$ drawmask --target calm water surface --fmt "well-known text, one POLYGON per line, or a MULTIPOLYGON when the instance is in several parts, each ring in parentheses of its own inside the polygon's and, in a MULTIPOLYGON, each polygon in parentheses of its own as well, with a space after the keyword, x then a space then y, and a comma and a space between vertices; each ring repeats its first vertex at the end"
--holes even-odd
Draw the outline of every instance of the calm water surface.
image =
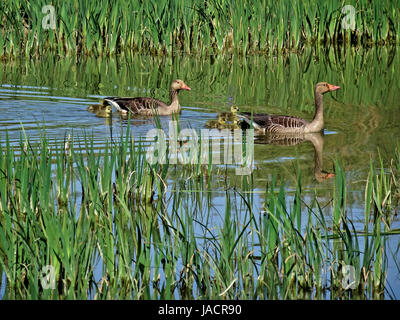
MULTIPOLYGON (((364 217, 364 189, 371 159, 378 160, 380 155, 387 168, 396 148, 399 144, 400 122, 400 57, 397 48, 376 50, 320 51, 306 51, 301 55, 290 55, 286 57, 235 57, 229 56, 196 58, 183 56, 171 58, 140 56, 82 60, 78 63, 73 59, 60 59, 49 57, 33 60, 4 61, 0 63, 0 139, 4 142, 7 133, 11 142, 17 144, 23 129, 26 135, 34 142, 40 135, 40 127, 45 127, 47 136, 62 140, 69 134, 79 137, 86 133, 93 134, 97 148, 101 149, 107 140, 117 137, 129 122, 114 112, 111 119, 99 118, 86 110, 87 106, 97 102, 104 96, 152 96, 168 102, 168 89, 171 81, 176 78, 182 79, 192 88, 192 92, 181 92, 179 99, 183 109, 180 119, 181 127, 193 128, 200 131, 208 120, 216 118, 218 111, 228 111, 232 105, 237 105, 241 111, 248 111, 295 115, 311 120, 314 114, 313 87, 318 81, 325 81, 342 87, 338 91, 324 96, 325 133, 321 138, 324 148, 318 151, 323 160, 322 170, 333 173, 335 159, 345 167, 348 192, 347 202, 353 222, 362 228, 364 217)), ((332 198, 333 180, 319 181, 315 173, 315 148, 309 140, 294 146, 269 144, 261 141, 255 145, 254 192, 258 209, 262 209, 264 189, 274 173, 284 180, 288 194, 293 194, 296 187, 296 167, 300 167, 302 171, 302 185, 306 199, 316 193, 323 204, 329 204, 332 198)), ((393 236, 388 243, 390 294, 400 298, 399 256, 399 236, 393 236)), ((225 204, 224 177, 217 174, 213 182, 215 189, 212 196, 215 207, 223 214, 225 204)), ((156 125, 153 119, 132 119, 130 125, 135 138, 143 137, 156 125)), ((240 186, 240 177, 230 174, 228 178, 231 186, 240 186)), ((161 117, 161 125, 167 130, 170 116, 161 117)), ((393 222, 392 228, 400 228, 398 215, 393 222)), ((327 220, 331 213, 327 209, 327 220)))

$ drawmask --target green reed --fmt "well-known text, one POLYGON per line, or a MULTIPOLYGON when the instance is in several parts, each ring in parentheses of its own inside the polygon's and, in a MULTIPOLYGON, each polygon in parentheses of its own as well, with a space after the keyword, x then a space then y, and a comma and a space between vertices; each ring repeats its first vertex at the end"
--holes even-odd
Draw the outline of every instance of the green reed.
MULTIPOLYGON (((208 164, 200 168, 194 164, 149 164, 146 160, 146 141, 138 142, 122 130, 120 137, 106 143, 103 151, 96 150, 91 136, 67 136, 62 140, 50 140, 43 131, 40 141, 34 144, 21 135, 20 145, 11 145, 6 135, 0 151, 0 270, 5 299, 237 299, 271 299, 382 298, 386 287, 387 259, 386 249, 388 236, 400 233, 390 226, 396 211, 392 201, 396 195, 395 182, 400 178, 394 161, 391 174, 384 171, 382 162, 372 163, 365 187, 365 224, 356 226, 347 215, 345 179, 340 163, 336 164, 335 190, 332 207, 323 208, 316 197, 309 202, 304 201, 299 173, 295 195, 286 191, 284 182, 274 175, 266 187, 263 207, 258 207, 251 177, 243 177, 241 190, 232 189, 225 180, 225 190, 213 189, 209 177, 203 175, 202 170, 209 171, 208 164), (54 287, 46 287, 44 266, 52 266, 54 273, 54 287), (355 286, 346 289, 349 265, 354 269, 355 286)), ((227 179, 212 171, 213 178, 227 179)), ((225 174, 230 176, 229 169, 225 168, 225 174)))
POLYGON ((90 1, 52 1, 55 11, 55 29, 42 27, 43 20, 47 21, 48 12, 41 9, 49 3, 44 0, 30 2, 5 0, 0 5, 0 41, 1 55, 21 55, 32 56, 50 52, 62 55, 76 54, 95 55, 108 55, 128 51, 162 54, 183 51, 187 53, 218 53, 223 52, 260 53, 299 50, 307 45, 324 46, 346 44, 366 46, 399 43, 400 17, 400 5, 389 0, 371 2, 367 0, 309 2, 284 0, 274 2, 265 0, 261 1, 196 0, 184 1, 167 0, 152 2, 133 0, 110 1, 100 0, 95 3, 90 1), (347 18, 347 13, 341 10, 346 5, 352 5, 355 9, 355 30, 347 30, 342 27, 342 21, 347 18))
POLYGON ((290 107, 290 113, 297 112, 304 118, 312 117, 314 111, 313 88, 318 81, 327 81, 341 86, 341 89, 324 100, 326 107, 324 111, 327 121, 336 116, 345 116, 348 121, 361 122, 363 128, 368 131, 368 120, 374 127, 378 122, 375 107, 361 118, 348 110, 368 109, 369 105, 379 107, 386 110, 396 106, 400 80, 399 55, 394 49, 378 48, 371 50, 321 50, 317 52, 310 49, 304 50, 302 54, 273 59, 257 56, 242 58, 238 56, 229 57, 220 55, 211 59, 180 56, 173 58, 165 58, 140 55, 121 55, 120 59, 100 59, 90 58, 77 64, 73 58, 59 59, 52 56, 44 56, 40 59, 22 59, 3 64, 0 70, 0 81, 5 84, 18 84, 27 83, 32 86, 48 87, 49 95, 81 97, 86 98, 90 95, 111 96, 133 96, 142 95, 144 90, 151 90, 151 94, 163 100, 169 100, 168 89, 173 78, 182 78, 197 89, 179 98, 182 105, 201 108, 208 111, 210 106, 198 101, 203 101, 205 96, 213 100, 213 107, 229 109, 225 97, 232 94, 234 103, 243 111, 251 111, 248 106, 254 106, 254 112, 265 112, 266 108, 275 112, 282 112, 290 107), (55 70, 50 75, 46 70, 55 70), (349 108, 344 108, 343 101, 349 108))

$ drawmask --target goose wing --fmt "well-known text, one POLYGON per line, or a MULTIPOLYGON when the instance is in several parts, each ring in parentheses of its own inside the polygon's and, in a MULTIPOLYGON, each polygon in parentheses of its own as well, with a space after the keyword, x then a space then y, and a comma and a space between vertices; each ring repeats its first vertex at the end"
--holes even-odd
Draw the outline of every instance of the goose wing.
POLYGON ((148 113, 154 111, 152 110, 157 109, 160 107, 169 107, 165 103, 157 99, 153 98, 146 97, 126 98, 112 97, 108 97, 103 99, 104 100, 121 112, 130 112, 136 114, 148 113))
POLYGON ((249 125, 253 125, 254 128, 258 130, 263 130, 274 132, 278 132, 283 131, 289 129, 295 129, 300 128, 306 125, 309 122, 300 118, 289 116, 262 114, 241 113, 238 116, 246 121, 249 125), (251 118, 254 121, 251 124, 251 118))
POLYGON ((270 120, 273 125, 281 126, 284 128, 299 128, 305 126, 309 122, 305 120, 300 118, 289 116, 278 115, 274 115, 270 117, 270 120))
POLYGON ((261 130, 267 127, 271 122, 270 117, 271 119, 271 114, 253 114, 248 112, 244 112, 236 115, 242 119, 251 126, 252 126, 257 130, 261 130))

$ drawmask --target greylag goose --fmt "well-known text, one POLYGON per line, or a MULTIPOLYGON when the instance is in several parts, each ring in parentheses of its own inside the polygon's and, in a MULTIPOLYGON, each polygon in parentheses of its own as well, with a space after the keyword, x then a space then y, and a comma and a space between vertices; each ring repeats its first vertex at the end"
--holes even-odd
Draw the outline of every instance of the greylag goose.
POLYGON ((231 112, 223 112, 219 114, 217 120, 208 120, 205 126, 208 128, 216 128, 221 130, 224 129, 234 130, 235 129, 240 129, 239 122, 239 118, 237 117, 237 113, 239 109, 238 107, 234 106, 231 107, 231 112))
POLYGON ((241 128, 239 124, 239 120, 238 118, 231 120, 231 123, 227 123, 226 126, 227 129, 232 130, 240 129, 241 128))
POLYGON ((238 122, 239 122, 239 119, 235 119, 228 123, 222 118, 220 117, 216 120, 208 120, 205 126, 207 128, 213 128, 221 130, 226 129, 232 130, 239 129, 241 128, 238 122))
POLYGON ((105 108, 108 104, 104 101, 102 102, 106 104, 94 104, 87 107, 87 111, 92 113, 96 113, 97 111, 104 110, 105 108))
POLYGON ((95 113, 97 117, 101 117, 106 118, 111 116, 112 111, 112 107, 109 105, 108 105, 103 108, 96 111, 95 113))
POLYGON ((232 121, 237 119, 237 113, 239 110, 240 109, 236 106, 231 106, 230 112, 223 112, 219 114, 219 118, 223 119, 225 121, 232 121))
POLYGON ((326 82, 321 82, 316 84, 314 92, 315 100, 315 114, 313 120, 310 122, 300 118, 289 116, 264 114, 260 114, 242 113, 237 115, 245 120, 248 124, 253 126, 256 130, 265 133, 272 133, 297 134, 319 132, 324 128, 323 113, 323 94, 333 91, 338 90, 339 86, 332 85, 326 82))
POLYGON ((206 122, 205 127, 208 128, 215 128, 219 129, 224 127, 225 123, 226 123, 223 118, 220 117, 216 120, 210 120, 206 122))
POLYGON ((111 105, 123 114, 132 113, 130 114, 149 115, 169 115, 173 113, 179 113, 181 108, 180 107, 178 99, 178 94, 180 90, 192 90, 181 80, 176 80, 172 82, 170 90, 170 97, 171 101, 169 105, 157 99, 148 97, 123 98, 115 97, 110 97, 104 98, 104 101, 111 105))

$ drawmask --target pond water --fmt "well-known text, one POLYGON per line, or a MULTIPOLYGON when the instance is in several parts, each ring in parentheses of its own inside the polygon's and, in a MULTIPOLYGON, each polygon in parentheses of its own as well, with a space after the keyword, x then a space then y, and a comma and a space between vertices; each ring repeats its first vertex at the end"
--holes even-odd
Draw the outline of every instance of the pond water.
MULTIPOLYGON (((323 169, 332 172, 335 158, 344 165, 349 184, 356 190, 369 171, 370 159, 377 159, 381 155, 386 166, 393 155, 400 132, 400 57, 395 48, 363 51, 329 52, 306 51, 301 55, 270 57, 185 57, 164 58, 144 56, 126 56, 110 59, 88 59, 77 63, 74 59, 43 58, 36 60, 22 60, 3 62, 0 66, 0 136, 3 140, 7 131, 12 142, 18 142, 22 127, 32 142, 39 137, 39 128, 45 125, 47 136, 62 139, 72 132, 76 134, 93 133, 96 144, 101 148, 105 140, 119 133, 122 127, 126 127, 127 121, 120 118, 115 111, 111 119, 99 118, 86 110, 88 105, 96 103, 106 96, 152 96, 168 101, 168 91, 171 80, 181 78, 192 88, 192 92, 182 92, 179 98, 183 109, 180 119, 180 126, 201 130, 208 120, 216 118, 218 112, 229 111, 232 105, 237 105, 241 111, 265 112, 298 116, 310 120, 314 113, 313 86, 321 80, 341 86, 341 89, 324 97, 325 134, 323 138, 323 169)), ((304 187, 330 188, 325 184, 316 183, 314 175, 314 149, 312 143, 306 141, 295 146, 280 146, 262 143, 255 144, 255 162, 257 170, 253 172, 256 186, 262 189, 274 169, 289 181, 296 182, 294 160, 298 161, 304 176, 304 187)), ((135 137, 143 137, 156 125, 152 119, 132 119, 131 124, 135 137)), ((363 194, 355 192, 347 199, 357 207, 362 201, 363 194)), ((162 126, 167 130, 171 116, 161 117, 162 126)))
MULTIPOLYGON (((334 179, 319 180, 315 168, 316 151, 323 161, 321 170, 333 172, 335 159, 344 166, 348 190, 347 204, 356 227, 358 219, 362 223, 364 216, 364 189, 372 158, 378 165, 380 156, 386 168, 399 144, 400 122, 400 55, 395 47, 387 49, 310 50, 305 50, 302 54, 272 57, 256 56, 210 56, 204 57, 178 56, 173 57, 125 56, 98 59, 89 58, 78 61, 72 58, 43 57, 39 59, 6 61, 0 62, 0 138, 3 142, 7 133, 11 142, 17 144, 23 131, 33 142, 40 137, 39 127, 45 126, 47 136, 62 139, 72 133, 78 136, 86 133, 93 134, 96 145, 101 150, 106 140, 119 135, 121 128, 126 128, 129 123, 115 112, 111 118, 99 118, 85 109, 90 105, 96 103, 106 96, 152 96, 168 102, 169 85, 173 79, 180 78, 190 86, 193 91, 180 93, 179 98, 182 109, 179 121, 181 126, 201 130, 208 120, 216 118, 218 112, 229 111, 232 105, 238 106, 240 111, 293 115, 312 120, 314 112, 313 86, 318 82, 324 81, 341 86, 340 90, 324 95, 325 133, 317 138, 323 142, 323 148, 316 150, 312 142, 307 141, 294 145, 278 145, 259 141, 255 144, 253 177, 254 181, 254 192, 262 194, 274 173, 284 180, 288 194, 294 194, 297 178, 297 167, 302 170, 302 189, 313 195, 315 191, 322 203, 329 204, 332 198, 334 179)), ((399 236, 393 236, 388 243, 393 253, 388 275, 394 296, 400 298, 400 282, 398 264, 399 236)), ((153 119, 131 119, 130 124, 134 137, 143 137, 156 125, 153 119)), ((223 178, 217 176, 215 180, 214 205, 222 211, 225 204, 223 178)), ((230 186, 240 185, 240 177, 230 174, 230 186)), ((170 116, 161 117, 162 127, 168 128, 170 116)), ((400 223, 398 215, 392 223, 392 228, 400 228, 400 223)), ((255 201, 260 209, 265 197, 257 196, 255 201)))

